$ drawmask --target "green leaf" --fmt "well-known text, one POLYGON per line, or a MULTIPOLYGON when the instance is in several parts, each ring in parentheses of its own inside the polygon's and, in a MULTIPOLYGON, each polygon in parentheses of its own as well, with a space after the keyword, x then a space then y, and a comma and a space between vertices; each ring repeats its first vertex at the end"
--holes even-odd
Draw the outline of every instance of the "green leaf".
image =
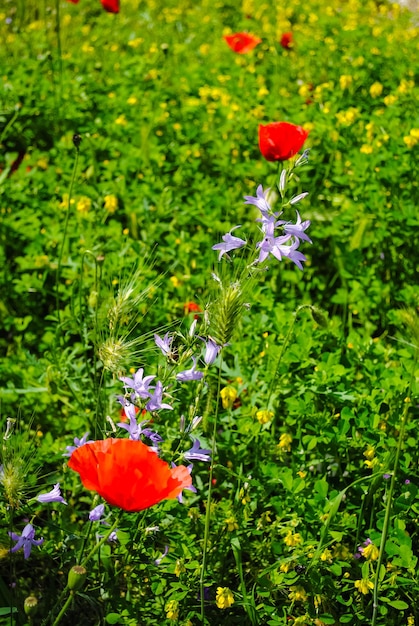
POLYGON ((105 621, 109 624, 118 624, 120 620, 122 617, 120 614, 116 613, 110 613, 105 617, 105 621))
POLYGON ((392 601, 388 602, 388 606, 390 606, 398 610, 405 610, 409 608, 409 606, 406 602, 399 600, 394 600, 396 601, 392 601))

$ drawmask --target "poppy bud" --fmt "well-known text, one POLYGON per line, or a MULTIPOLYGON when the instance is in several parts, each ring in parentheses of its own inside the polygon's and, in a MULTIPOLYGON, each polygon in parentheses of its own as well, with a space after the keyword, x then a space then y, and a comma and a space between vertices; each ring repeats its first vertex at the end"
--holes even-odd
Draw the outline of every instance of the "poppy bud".
POLYGON ((74 565, 70 570, 68 576, 68 586, 71 591, 77 591, 81 589, 85 581, 87 576, 87 572, 86 568, 80 565, 74 565))
POLYGON ((33 616, 37 612, 38 606, 38 599, 34 596, 28 596, 24 601, 24 611, 27 616, 33 616))
POLYGON ((322 310, 316 307, 310 307, 311 314, 313 318, 314 321, 322 328, 327 328, 328 326, 328 321, 325 315, 322 310))
POLYGON ((73 137, 73 143, 77 150, 79 149, 80 144, 82 140, 82 137, 78 134, 74 134, 73 137))

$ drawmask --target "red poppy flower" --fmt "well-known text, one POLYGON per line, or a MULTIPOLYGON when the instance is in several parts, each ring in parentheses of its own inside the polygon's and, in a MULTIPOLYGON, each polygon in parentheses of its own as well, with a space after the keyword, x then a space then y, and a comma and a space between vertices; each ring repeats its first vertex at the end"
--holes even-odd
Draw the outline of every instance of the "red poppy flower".
POLYGON ((183 489, 190 487, 192 483, 191 477, 187 467, 181 466, 171 468, 162 460, 147 446, 139 441, 127 439, 114 439, 108 438, 83 445, 75 449, 71 456, 68 464, 71 468, 79 473, 83 484, 87 489, 95 491, 100 495, 110 504, 130 512, 137 512, 148 508, 165 499, 173 499, 180 495, 183 489))
POLYGON ((292 32, 286 32, 281 36, 280 43, 281 46, 286 49, 291 49, 293 46, 293 36, 292 32))
POLYGON ((225 35, 224 39, 231 50, 239 54, 244 54, 249 52, 255 48, 262 40, 256 36, 246 33, 236 33, 231 35, 225 35))
MULTIPOLYGON (((202 312, 202 308, 196 303, 191 301, 190 302, 186 302, 184 305, 184 314, 186 315, 192 312, 193 312, 197 313, 202 312)), ((199 316, 195 314, 193 318, 198 320, 199 316)))
POLYGON ((120 7, 120 1, 118 0, 100 0, 103 7, 107 12, 114 13, 119 13, 120 7))
POLYGON ((68 1, 73 3, 76 4, 80 1, 78 0, 68 0, 68 1))
POLYGON ((259 144, 260 150, 264 158, 269 161, 282 161, 287 160, 299 152, 306 140, 309 133, 299 126, 286 122, 275 122, 264 125, 259 125, 259 144))

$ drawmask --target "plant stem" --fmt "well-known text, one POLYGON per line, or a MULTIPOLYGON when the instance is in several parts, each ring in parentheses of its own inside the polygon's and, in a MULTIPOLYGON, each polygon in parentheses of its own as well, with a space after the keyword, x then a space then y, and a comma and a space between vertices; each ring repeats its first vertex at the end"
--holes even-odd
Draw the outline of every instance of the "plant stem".
POLYGON ((221 355, 218 370, 218 376, 216 404, 213 427, 211 449, 211 462, 209 474, 208 491, 206 507, 205 524, 203 550, 200 580, 201 619, 202 624, 204 624, 205 616, 204 584, 207 562, 207 558, 209 535, 211 511, 212 484, 216 442, 217 422, 218 418, 221 383, 222 355, 221 355))
POLYGON ((380 543, 379 556, 377 562, 374 580, 373 599, 373 613, 371 626, 375 626, 377 621, 378 611, 378 596, 380 577, 380 572, 384 557, 385 548, 390 524, 390 518, 392 510, 394 492, 401 453, 404 441, 408 412, 410 404, 410 397, 419 355, 419 349, 416 349, 415 352, 412 371, 405 399, 405 403, 401 418, 400 428, 397 448, 389 490, 387 496, 387 501, 383 526, 380 543))
POLYGON ((60 322, 59 301, 59 283, 61 272, 61 268, 63 255, 66 239, 69 221, 72 193, 74 185, 77 168, 78 164, 79 154, 79 149, 76 145, 76 154, 69 191, 66 213, 64 227, 63 237, 59 254, 56 275, 56 283, 55 287, 56 291, 56 310, 58 323, 60 322))
MULTIPOLYGON (((88 555, 81 564, 85 568, 87 564, 94 555, 108 539, 111 534, 117 526, 119 521, 119 517, 118 515, 114 523, 103 537, 92 549, 88 555)), ((65 602, 56 618, 52 624, 52 626, 58 626, 61 620, 69 606, 72 600, 75 595, 75 591, 70 591, 68 596, 65 602)), ((61 593, 59 598, 56 604, 56 606, 60 603, 65 594, 69 591, 68 583, 61 593)))

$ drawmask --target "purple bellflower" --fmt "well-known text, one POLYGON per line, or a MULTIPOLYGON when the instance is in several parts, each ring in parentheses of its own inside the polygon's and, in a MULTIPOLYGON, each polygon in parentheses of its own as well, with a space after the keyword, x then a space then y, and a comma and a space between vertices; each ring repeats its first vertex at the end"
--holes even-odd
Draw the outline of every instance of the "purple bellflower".
POLYGON ((27 524, 23 530, 21 535, 17 535, 16 533, 12 532, 8 532, 8 533, 12 540, 16 542, 15 546, 9 550, 11 553, 15 552, 23 547, 24 558, 27 559, 29 558, 31 551, 33 545, 38 546, 42 544, 44 540, 43 538, 36 540, 34 539, 35 535, 35 530, 31 524, 27 524))
POLYGON ((141 368, 134 374, 133 378, 125 377, 121 377, 120 380, 124 383, 127 388, 133 389, 132 399, 138 397, 143 399, 147 399, 151 397, 150 389, 150 385, 152 381, 155 377, 154 375, 143 377, 144 370, 145 369, 141 368))
POLYGON ((89 514, 89 520, 92 522, 101 521, 102 517, 103 519, 105 506, 104 504, 98 504, 89 514))
POLYGON ((155 344, 159 347, 164 356, 169 356, 171 353, 171 347, 174 337, 166 333, 164 337, 162 339, 159 335, 155 334, 154 335, 155 344))
POLYGON ((249 204, 254 205, 260 210, 262 214, 270 214, 271 208, 266 198, 266 197, 270 190, 270 187, 264 191, 262 185, 259 185, 256 192, 257 196, 256 197, 250 196, 244 196, 245 200, 245 204, 249 204))
POLYGON ((59 502, 63 504, 67 505, 67 503, 61 495, 59 482, 57 483, 51 491, 45 494, 41 494, 36 498, 38 502, 42 503, 46 503, 59 502))
POLYGON ((203 378, 203 372, 196 370, 196 358, 192 356, 193 365, 191 369, 182 371, 176 375, 176 379, 181 382, 186 382, 194 380, 199 380, 203 378))
POLYGON ((66 446, 66 448, 67 452, 62 455, 64 456, 71 456, 75 449, 87 443, 93 443, 93 440, 86 441, 89 434, 89 432, 86 432, 83 436, 82 438, 75 437, 74 440, 74 445, 72 446, 66 446))
MULTIPOLYGON (((197 492, 196 488, 192 485, 189 486, 184 489, 194 492, 192 493, 195 493, 197 492)), ((182 505, 183 501, 183 492, 182 492, 177 496, 177 499, 182 505)), ((187 469, 190 475, 194 466, 191 463, 187 468, 187 469)), ((172 464, 172 468, 176 467, 176 466, 173 462, 172 464)))
POLYGON ((150 397, 150 399, 145 408, 149 411, 156 411, 162 409, 174 410, 169 404, 162 402, 163 392, 163 386, 160 380, 156 384, 154 392, 150 397))
POLYGON ((210 336, 205 344, 204 362, 208 366, 213 364, 221 348, 210 336))
POLYGON ((302 223, 300 215, 298 211, 296 211, 297 215, 297 221, 295 224, 289 223, 284 223, 284 229, 285 233, 293 236, 297 239, 300 239, 312 243, 312 241, 305 232, 310 225, 310 220, 306 220, 302 223))
POLYGON ((183 454, 184 458, 188 461, 192 461, 194 460, 207 462, 211 462, 211 450, 207 449, 202 449, 200 446, 200 442, 198 438, 193 440, 193 446, 187 452, 183 454))
POLYGON ((154 561, 154 563, 156 566, 160 565, 161 561, 164 559, 167 554, 169 550, 169 546, 167 545, 166 544, 164 551, 161 556, 154 561))
POLYGON ((236 237, 230 234, 236 229, 241 227, 238 225, 231 229, 230 232, 222 236, 223 243, 216 244, 211 248, 214 250, 219 250, 219 255, 218 260, 220 261, 223 255, 233 250, 240 248, 245 245, 246 245, 246 241, 240 238, 236 237))

